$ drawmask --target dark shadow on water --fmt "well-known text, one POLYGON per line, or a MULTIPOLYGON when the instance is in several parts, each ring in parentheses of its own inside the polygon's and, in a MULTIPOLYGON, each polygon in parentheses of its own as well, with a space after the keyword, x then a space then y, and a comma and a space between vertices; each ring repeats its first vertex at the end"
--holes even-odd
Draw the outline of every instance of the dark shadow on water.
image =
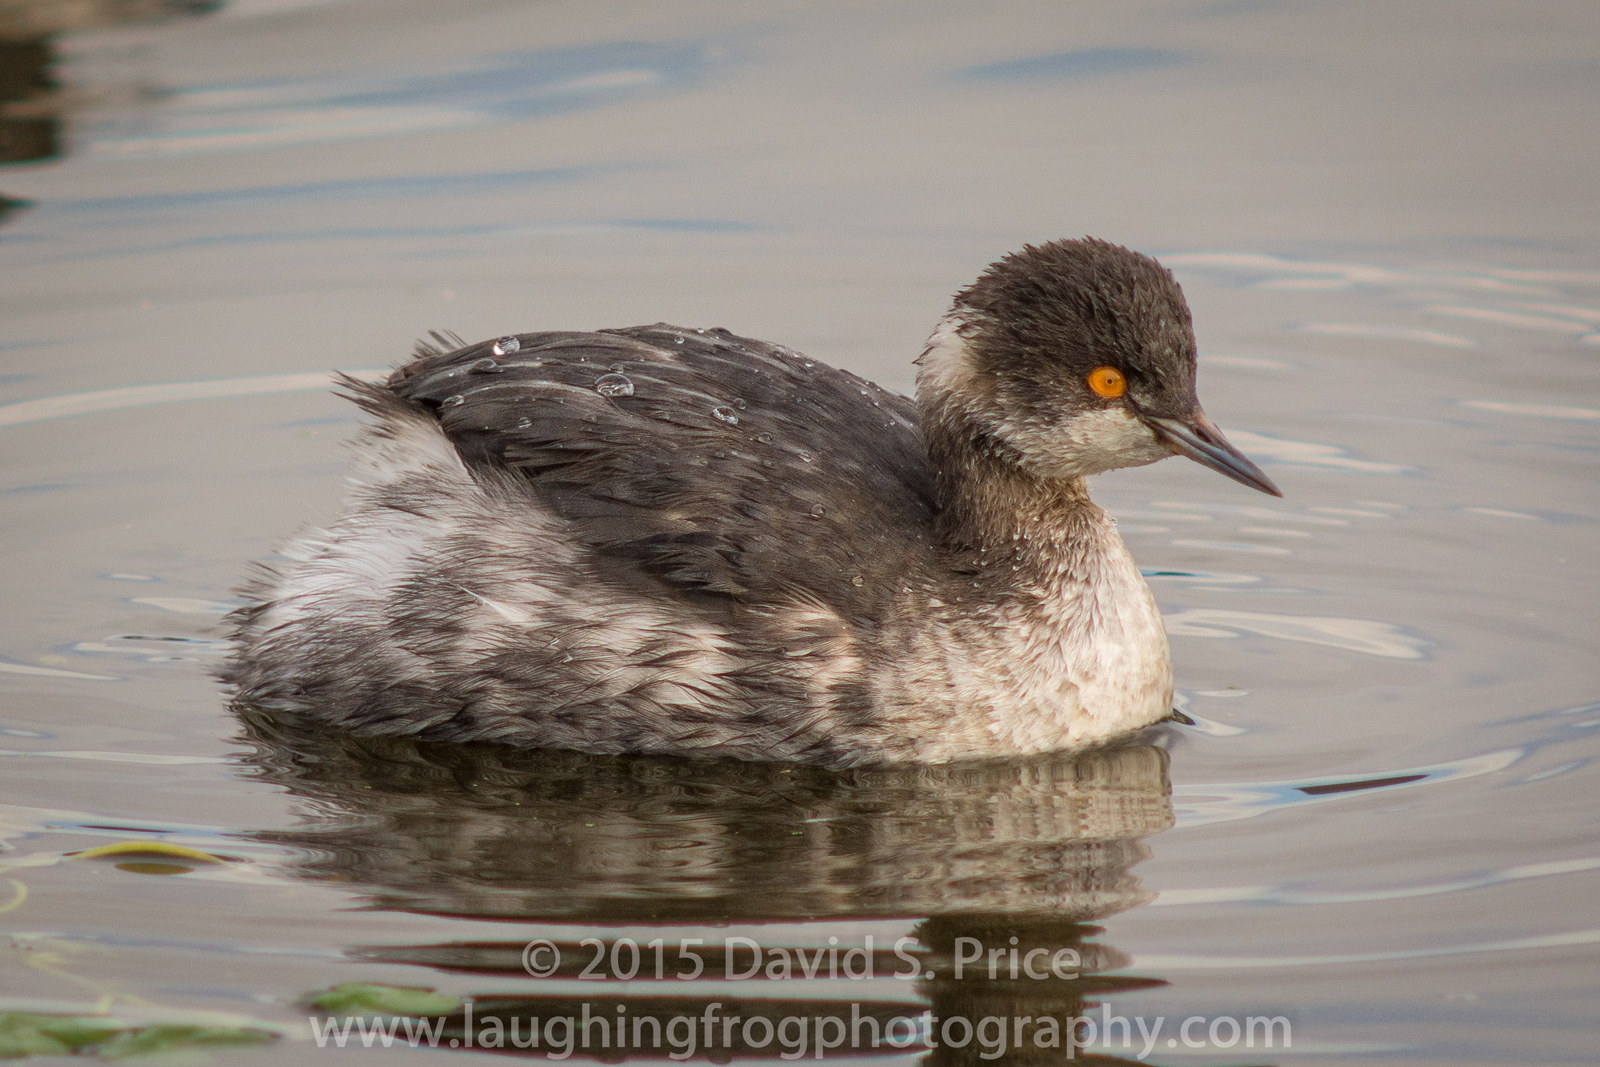
MULTIPOLYGON (((50 102, 56 86, 51 69, 54 59, 50 42, 44 39, 26 40, 7 40, 0 37, 0 164, 50 159, 60 154, 60 122, 50 102)), ((18 202, 0 197, 0 222, 18 202)))
MULTIPOLYGON (((54 74, 56 39, 61 33, 108 25, 154 21, 175 17, 209 14, 223 6, 225 0, 8 0, 0 5, 0 164, 43 161, 56 158, 64 152, 62 109, 64 105, 54 74)), ((0 222, 4 221, 8 205, 21 203, 0 197, 0 222)))
POLYGON ((10 216, 32 205, 32 201, 10 197, 0 194, 0 225, 4 224, 10 216))
MULTIPOLYGON (((253 772, 303 800, 304 827, 255 835, 297 850, 294 875, 354 888, 375 908, 517 924, 504 940, 347 947, 350 957, 481 977, 486 987, 474 995, 475 1022, 535 1018, 669 1019, 703 1014, 778 1021, 788 1016, 893 1019, 1006 1019, 1006 1063, 1063 1058, 1069 1029, 1107 994, 1164 983, 1119 973, 1129 960, 1098 939, 1096 921, 1151 899, 1130 869, 1150 855, 1143 839, 1173 825, 1165 751, 1146 745, 979 764, 828 771, 804 766, 613 756, 363 738, 241 709, 253 772), (682 937, 701 937, 704 970, 693 988, 675 980, 682 937), (874 944, 867 953, 859 921, 898 922, 916 941, 874 944), (524 946, 544 936, 560 951, 538 957, 548 974, 532 979, 524 968, 524 946), (1045 1018, 1057 1020, 1064 1044, 1039 1049, 1045 1018)), ((929 1054, 931 1063, 977 1063, 992 1044, 929 1048, 919 1040, 913 1048, 840 1048, 829 1055, 929 1054)), ((742 1023, 693 1058, 777 1058, 778 1045, 741 1044, 742 1023)), ((659 1058, 666 1053, 612 1045, 574 1051, 579 1059, 659 1058)), ((446 1031, 464 1040, 467 1018, 457 1011, 446 1031)))

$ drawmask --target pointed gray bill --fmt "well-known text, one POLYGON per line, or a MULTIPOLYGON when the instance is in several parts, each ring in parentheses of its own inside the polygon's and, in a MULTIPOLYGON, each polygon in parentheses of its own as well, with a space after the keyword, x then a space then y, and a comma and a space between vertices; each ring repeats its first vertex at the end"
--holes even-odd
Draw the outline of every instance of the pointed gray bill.
POLYGON ((1192 459, 1241 483, 1268 494, 1281 497, 1282 493, 1260 469, 1227 441, 1220 430, 1203 411, 1196 409, 1192 417, 1182 420, 1140 413, 1140 417, 1172 451, 1192 459))

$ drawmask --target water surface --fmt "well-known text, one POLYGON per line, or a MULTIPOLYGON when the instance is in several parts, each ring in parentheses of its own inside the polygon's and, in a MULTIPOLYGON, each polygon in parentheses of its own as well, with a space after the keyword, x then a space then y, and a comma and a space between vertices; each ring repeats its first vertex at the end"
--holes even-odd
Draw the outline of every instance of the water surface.
MULTIPOLYGON (((1590 824, 1600 729, 1595 600, 1600 444, 1600 213, 1594 200, 1600 25, 1592 5, 1178 3, 790 5, 246 0, 175 21, 69 30, 53 36, 56 155, 0 167, 0 194, 29 203, 0 220, 0 539, 6 559, 0 633, 0 1010, 114 1012, 130 1020, 221 1019, 283 1028, 277 1045, 227 1054, 237 1063, 373 1054, 313 1049, 301 996, 347 980, 433 986, 509 1018, 577 1014, 829 1014, 1165 1019, 1160 1037, 1093 1051, 1143 1062, 1567 1063, 1592 1058, 1600 855, 1590 824), (1286 491, 1276 502, 1178 460, 1095 480, 1167 614, 1186 725, 1166 727, 1114 751, 981 767, 848 773, 360 741, 234 715, 210 679, 239 577, 296 527, 334 517, 352 410, 323 387, 329 370, 380 371, 431 328, 468 336, 671 321, 773 339, 906 391, 920 343, 956 288, 1020 243, 1089 232, 1162 256, 1195 308, 1206 408, 1286 491), (650 949, 632 981, 582 979, 583 938, 669 944, 740 936, 797 953, 860 946, 872 935, 874 977, 725 978, 746 963, 708 950, 706 975, 656 980, 650 949), (1074 977, 954 976, 962 938, 1078 959, 1074 977), (1291 1048, 1168 1044, 1191 1016, 1288 1019, 1291 1048), (222 856, 222 864, 70 859, 79 850, 130 839, 164 841, 222 856), (521 947, 540 937, 563 949, 564 970, 530 977, 521 947), (904 936, 923 974, 896 979, 904 936)), ((976 1062, 977 1045, 877 1049, 878 1056, 976 1062)))

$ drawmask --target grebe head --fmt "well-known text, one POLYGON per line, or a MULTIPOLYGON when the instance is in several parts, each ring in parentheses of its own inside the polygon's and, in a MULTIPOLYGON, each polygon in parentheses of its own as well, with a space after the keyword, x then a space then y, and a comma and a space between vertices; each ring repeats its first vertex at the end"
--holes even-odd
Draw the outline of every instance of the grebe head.
POLYGON ((1189 310, 1173 275, 1153 259, 1101 240, 1087 238, 1027 246, 989 266, 971 286, 959 293, 919 361, 918 392, 930 452, 944 482, 966 463, 1009 466, 1042 479, 1074 479, 1116 468, 1145 465, 1174 454, 1186 456, 1257 490, 1282 496, 1274 484, 1227 440, 1201 409, 1195 390, 1196 347, 1189 310))

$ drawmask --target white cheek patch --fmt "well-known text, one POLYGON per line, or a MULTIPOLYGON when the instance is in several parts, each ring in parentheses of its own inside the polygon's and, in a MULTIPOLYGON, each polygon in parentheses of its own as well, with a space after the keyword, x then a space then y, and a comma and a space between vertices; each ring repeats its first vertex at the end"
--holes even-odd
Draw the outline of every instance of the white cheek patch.
POLYGON ((1111 407, 1075 416, 1066 422, 1063 428, 1065 435, 1084 451, 1100 453, 1108 458, 1149 455, 1143 462, 1152 462, 1170 453, 1149 427, 1126 409, 1121 407, 1111 407))
POLYGON ((1113 469, 1151 464, 1173 454, 1151 429, 1125 408, 1118 406, 1080 413, 1047 426, 1030 426, 1014 430, 1008 435, 1038 468, 1058 477, 1081 477, 1113 469))

